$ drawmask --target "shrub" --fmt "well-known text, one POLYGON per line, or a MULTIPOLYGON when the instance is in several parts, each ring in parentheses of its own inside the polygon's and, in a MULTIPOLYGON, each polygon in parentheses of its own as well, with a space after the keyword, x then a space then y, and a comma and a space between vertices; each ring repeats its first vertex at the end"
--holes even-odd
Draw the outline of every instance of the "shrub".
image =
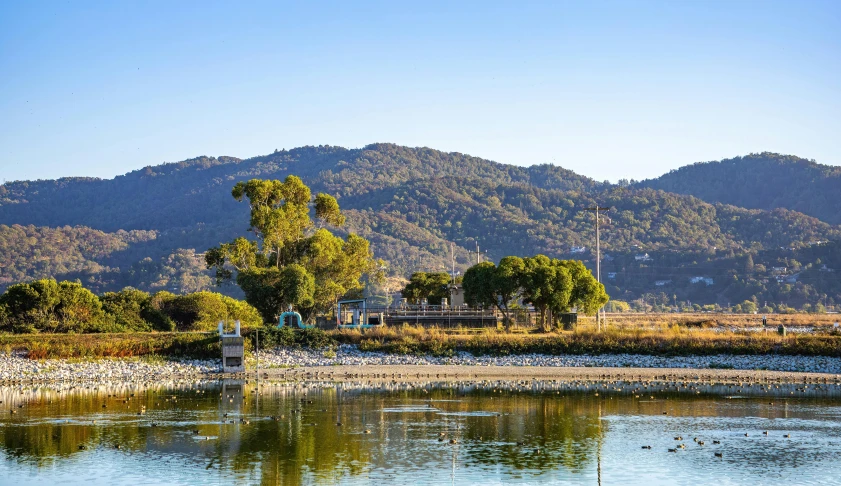
POLYGON ((149 331, 153 330, 164 331, 172 330, 172 321, 153 305, 151 296, 147 293, 133 288, 128 287, 118 292, 108 292, 100 297, 104 310, 113 320, 116 329, 123 331, 149 331))
POLYGON ((88 290, 82 287, 80 283, 64 281, 60 283, 53 279, 43 279, 28 283, 12 285, 0 297, 0 305, 4 310, 5 318, 1 327, 5 330, 18 333, 25 332, 97 332, 104 327, 109 327, 99 299, 88 290))
POLYGON ((163 299, 162 306, 163 313, 174 322, 177 331, 216 331, 219 320, 231 323, 237 320, 241 321, 242 327, 253 327, 262 326, 263 321, 258 311, 248 304, 218 293, 204 291, 186 295, 176 296, 170 299, 163 299))

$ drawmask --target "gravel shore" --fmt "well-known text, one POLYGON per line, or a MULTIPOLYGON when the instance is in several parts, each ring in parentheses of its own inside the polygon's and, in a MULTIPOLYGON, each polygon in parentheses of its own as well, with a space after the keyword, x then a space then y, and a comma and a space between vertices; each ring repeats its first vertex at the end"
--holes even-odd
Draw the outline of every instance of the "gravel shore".
MULTIPOLYGON (((419 356, 361 352, 354 345, 341 345, 335 351, 325 350, 282 348, 259 352, 260 373, 265 376, 283 378, 307 376, 328 376, 332 379, 357 378, 393 378, 397 376, 454 379, 467 377, 530 378, 596 378, 600 376, 644 378, 667 377, 674 379, 716 379, 720 380, 763 379, 788 381, 841 380, 841 358, 767 355, 759 356, 726 355, 671 357, 640 355, 560 355, 473 356, 467 353, 459 353, 452 357, 419 356)), ((99 382, 103 381, 148 382, 166 378, 206 378, 221 375, 221 360, 161 360, 149 361, 138 359, 65 360, 56 359, 32 360, 13 355, 0 355, 0 383, 31 382, 99 382)), ((257 361, 250 359, 249 368, 253 369, 257 361)))
POLYGON ((468 353, 458 353, 452 357, 417 356, 362 352, 354 345, 340 345, 334 355, 323 350, 280 348, 259 353, 261 368, 299 366, 311 367, 328 366, 437 365, 468 366, 578 368, 593 367, 710 369, 766 370, 795 372, 841 374, 841 358, 769 355, 725 355, 670 357, 620 354, 612 355, 561 355, 557 356, 532 354, 508 356, 474 356, 468 353))

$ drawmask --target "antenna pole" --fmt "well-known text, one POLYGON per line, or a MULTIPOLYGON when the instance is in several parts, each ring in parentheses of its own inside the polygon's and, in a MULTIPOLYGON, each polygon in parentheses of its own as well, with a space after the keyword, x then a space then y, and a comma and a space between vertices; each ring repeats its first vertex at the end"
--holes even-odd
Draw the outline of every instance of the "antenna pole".
MULTIPOLYGON (((600 220, 600 212, 604 211, 608 211, 611 207, 601 207, 597 206, 584 208, 582 210, 595 212, 596 218, 596 269, 597 282, 600 282, 600 230, 599 226, 600 220)), ((601 332, 601 316, 602 308, 598 309, 596 318, 598 331, 601 332)))

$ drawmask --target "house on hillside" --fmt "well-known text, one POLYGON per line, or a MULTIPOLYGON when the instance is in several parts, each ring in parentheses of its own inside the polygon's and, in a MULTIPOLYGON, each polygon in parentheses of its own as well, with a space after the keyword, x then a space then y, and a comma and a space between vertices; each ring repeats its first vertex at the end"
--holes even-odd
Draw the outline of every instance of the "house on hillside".
POLYGON ((661 287, 671 283, 673 281, 670 279, 666 280, 659 280, 655 281, 655 286, 661 287))
POLYGON ((799 272, 791 275, 786 276, 785 278, 785 282, 788 283, 796 283, 799 278, 800 274, 799 272))
POLYGON ((585 252, 586 251, 586 247, 582 246, 572 246, 570 249, 569 253, 572 254, 580 254, 585 252))
POLYGON ((617 272, 608 272, 607 274, 607 278, 610 279, 615 279, 617 274, 617 272))
POLYGON ((652 259, 647 252, 643 254, 639 254, 635 255, 635 260, 638 261, 651 261, 652 259))
POLYGON ((781 275, 786 273, 787 271, 787 267, 772 267, 770 272, 774 275, 781 275))
POLYGON ((703 283, 709 286, 714 284, 714 279, 709 277, 699 276, 695 276, 690 278, 690 283, 693 284, 699 283, 703 283))

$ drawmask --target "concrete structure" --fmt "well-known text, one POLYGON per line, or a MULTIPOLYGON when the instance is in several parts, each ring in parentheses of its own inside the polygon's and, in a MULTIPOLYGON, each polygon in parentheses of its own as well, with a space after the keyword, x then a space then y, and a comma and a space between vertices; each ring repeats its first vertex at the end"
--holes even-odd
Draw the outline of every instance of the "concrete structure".
POLYGON ((224 323, 220 321, 218 325, 218 330, 222 347, 223 373, 236 373, 245 372, 244 351, 244 339, 240 333, 240 321, 235 321, 235 330, 233 334, 224 334, 224 323))
POLYGON ((449 302, 452 307, 462 307, 465 303, 462 285, 460 284, 450 284, 450 297, 449 302))

